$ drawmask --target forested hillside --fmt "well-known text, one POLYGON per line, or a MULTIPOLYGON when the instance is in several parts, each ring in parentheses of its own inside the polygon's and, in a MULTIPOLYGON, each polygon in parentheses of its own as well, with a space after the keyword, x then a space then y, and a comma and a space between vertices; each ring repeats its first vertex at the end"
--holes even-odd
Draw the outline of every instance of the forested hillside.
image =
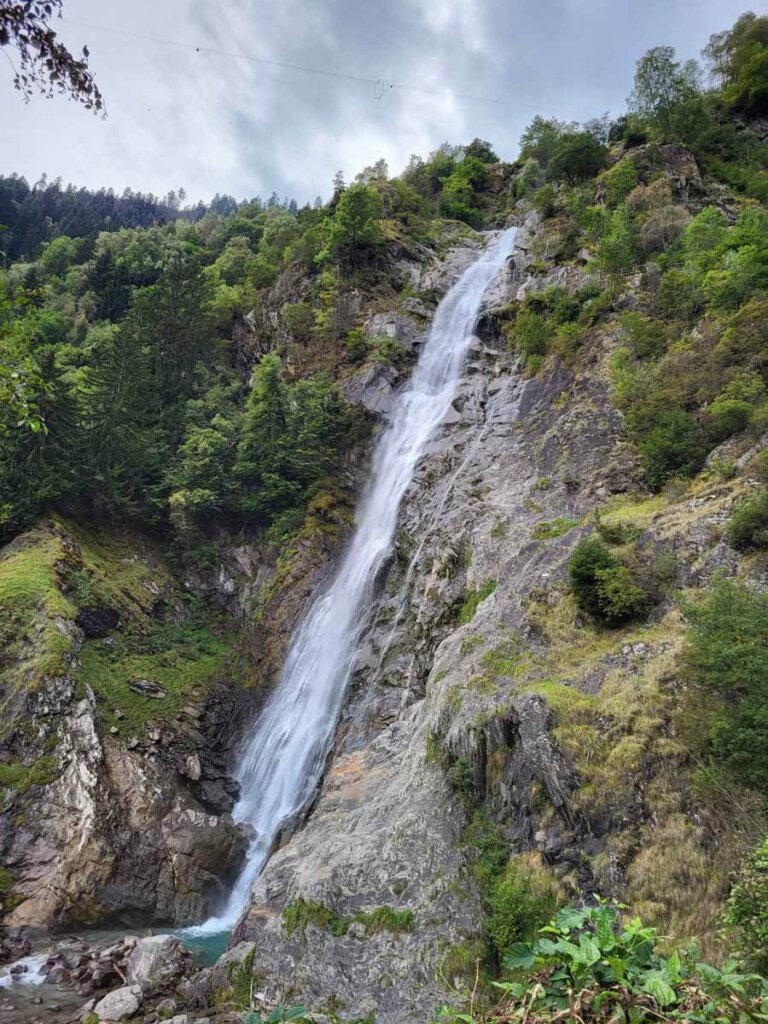
POLYGON ((362 641, 326 778, 304 814, 286 826, 234 932, 230 961, 172 992, 179 1004, 222 1017, 254 1011, 254 985, 269 1005, 301 1002, 326 1019, 404 1024, 434 1016, 450 1021, 759 1021, 768 1009, 768 712, 768 18, 747 14, 711 40, 698 64, 659 46, 639 60, 626 113, 577 124, 536 116, 523 134, 516 160, 502 160, 487 141, 443 145, 393 178, 381 160, 346 184, 338 174, 328 203, 217 199, 191 208, 177 192, 161 200, 0 178, 0 643, 0 792, 3 796, 1 899, 11 925, 176 925, 202 920, 237 875, 246 842, 227 816, 234 802, 233 750, 279 675, 288 639, 348 538, 375 440, 415 362, 439 300, 488 241, 478 232, 517 226, 517 246, 503 278, 489 291, 449 419, 415 472, 362 641), (86 858, 62 820, 63 806, 82 823, 86 858))

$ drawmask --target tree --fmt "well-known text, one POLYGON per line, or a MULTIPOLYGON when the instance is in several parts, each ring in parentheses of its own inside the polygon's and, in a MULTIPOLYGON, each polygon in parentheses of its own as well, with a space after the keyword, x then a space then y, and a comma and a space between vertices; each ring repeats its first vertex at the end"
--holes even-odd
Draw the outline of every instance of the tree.
POLYGON ((700 70, 698 64, 692 60, 680 63, 675 60, 675 51, 673 47, 664 46, 650 49, 637 63, 634 84, 634 90, 628 100, 629 108, 645 116, 655 126, 661 139, 679 138, 679 131, 685 127, 686 118, 691 116, 693 102, 700 97, 700 70))
POLYGON ((476 137, 465 149, 465 157, 473 157, 485 163, 496 163, 500 160, 489 142, 476 137))
POLYGON ((733 109, 742 111, 751 116, 760 116, 768 112, 768 17, 760 17, 752 12, 747 12, 740 17, 731 29, 711 36, 709 43, 703 52, 713 74, 721 83, 725 103, 733 109))
POLYGON ((28 101, 36 89, 49 99, 57 92, 80 102, 88 109, 96 112, 104 110, 103 98, 88 67, 89 49, 84 45, 81 57, 77 58, 57 39, 56 33, 50 28, 49 21, 55 11, 61 16, 62 0, 20 0, 0 4, 0 46, 13 46, 16 51, 20 67, 14 67, 14 85, 28 101))
POLYGON ((389 176, 388 166, 385 158, 381 158, 373 164, 364 168, 356 177, 356 182, 367 184, 372 182, 387 181, 389 176))
POLYGON ((570 185, 594 177, 607 163, 607 149, 590 132, 585 131, 563 137, 554 150, 547 169, 548 177, 553 180, 565 179, 570 185))
POLYGON ((368 185, 357 183, 345 189, 340 196, 333 216, 324 222, 325 246, 317 258, 320 263, 334 258, 341 264, 351 268, 359 266, 370 260, 383 240, 377 221, 381 211, 382 203, 379 194, 368 185))
POLYGON ((533 157, 541 166, 546 166, 565 136, 575 134, 578 130, 578 124, 562 122, 555 119, 547 119, 537 115, 520 136, 520 160, 526 160, 533 157))
POLYGON ((120 327, 114 326, 101 334, 79 392, 84 443, 83 461, 86 483, 85 492, 96 511, 120 515, 132 512, 148 513, 159 479, 163 458, 163 447, 157 425, 159 393, 152 380, 149 355, 142 341, 141 323, 132 314, 120 327))

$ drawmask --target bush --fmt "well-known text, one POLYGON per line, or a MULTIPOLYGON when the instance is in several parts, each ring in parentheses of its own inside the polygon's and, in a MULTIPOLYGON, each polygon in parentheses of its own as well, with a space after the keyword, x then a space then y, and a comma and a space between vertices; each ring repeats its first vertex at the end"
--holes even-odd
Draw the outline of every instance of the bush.
POLYGON ((616 565, 615 567, 598 570, 595 575, 600 618, 609 626, 614 627, 641 617, 648 612, 649 599, 642 587, 637 584, 630 570, 625 565, 616 565))
POLYGON ((565 180, 571 185, 592 178, 605 167, 607 160, 607 150, 590 132, 581 132, 565 137, 557 146, 547 168, 547 175, 550 180, 565 180))
POLYGON ((673 269, 666 272, 662 277, 655 303, 658 314, 667 319, 689 321, 695 318, 704 309, 705 301, 703 292, 697 278, 687 271, 680 269, 673 269))
POLYGON ((489 912, 486 924, 486 929, 492 945, 497 955, 502 956, 512 944, 532 937, 540 927, 544 925, 554 909, 555 897, 553 882, 542 869, 529 863, 523 858, 513 858, 508 863, 502 874, 491 887, 488 899, 489 912))
POLYGON ((599 540, 593 538, 580 541, 576 546, 568 564, 568 576, 570 589, 580 609, 596 617, 601 617, 601 601, 598 586, 599 581, 598 572, 615 569, 619 564, 617 560, 599 540))
POLYGON ((615 627, 646 615, 652 602, 648 591, 641 583, 632 568, 618 560, 598 538, 592 538, 579 541, 568 563, 568 575, 569 585, 578 607, 609 627, 615 627))
POLYGON ((666 347, 666 332, 663 325, 637 312, 626 311, 620 315, 620 322, 626 333, 630 348, 634 355, 639 359, 654 358, 662 355, 666 347))
POLYGON ((738 1024, 762 1020, 768 1000, 768 984, 760 975, 746 974, 734 960, 719 968, 695 960, 697 949, 668 951, 662 944, 662 937, 635 917, 628 917, 625 906, 598 901, 598 906, 565 907, 540 933, 536 942, 513 943, 502 963, 511 976, 493 984, 496 991, 492 1010, 477 1014, 476 992, 468 993, 468 1013, 443 1008, 439 1019, 447 1024, 507 1024, 512 1021, 527 1022, 579 1021, 583 1024, 642 1024, 653 1021, 679 1021, 694 1024, 738 1024))
POLYGON ((749 402, 743 400, 730 398, 720 398, 709 407, 706 425, 708 436, 712 443, 717 444, 732 436, 745 430, 749 424, 752 417, 753 407, 749 402))
POLYGON ((710 740, 711 753, 721 766, 735 774, 742 782, 768 793, 768 759, 765 752, 768 748, 768 596, 727 580, 719 581, 701 604, 684 606, 684 612, 690 624, 689 642, 686 651, 686 664, 691 678, 701 689, 717 695, 723 704, 720 716, 714 723, 710 740))
POLYGON ((612 209, 620 205, 637 186, 637 174, 635 166, 631 159, 622 159, 609 170, 605 172, 601 179, 605 185, 606 193, 606 203, 612 209))
POLYGON ((727 528, 727 539, 729 544, 737 550, 762 549, 768 549, 768 488, 754 498, 739 505, 732 515, 727 528))
POLYGON ((699 426, 694 417, 681 409, 671 409, 659 414, 656 425, 640 444, 640 449, 647 483, 653 491, 659 492, 666 482, 676 476, 692 477, 701 467, 705 452, 699 426))
POLYGON ((737 951, 748 965, 764 974, 768 973, 768 837, 764 837, 762 842, 739 871, 729 897, 725 918, 725 925, 740 930, 740 939, 737 951))

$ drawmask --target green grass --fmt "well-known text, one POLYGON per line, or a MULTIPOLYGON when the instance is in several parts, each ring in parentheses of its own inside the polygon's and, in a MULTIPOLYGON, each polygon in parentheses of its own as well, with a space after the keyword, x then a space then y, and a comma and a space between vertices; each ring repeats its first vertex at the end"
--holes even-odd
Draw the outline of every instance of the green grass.
POLYGON ((0 763, 0 787, 10 789, 19 794, 24 794, 34 785, 44 785, 54 780, 59 774, 59 767, 54 757, 47 755, 40 758, 31 765, 27 766, 17 763, 0 763))
POLYGON ((232 648, 230 642, 217 635, 200 613, 181 625, 157 625, 146 633, 126 636, 112 646, 101 640, 90 640, 83 645, 77 681, 92 688, 98 704, 100 724, 117 727, 122 736, 142 735, 148 721, 160 719, 166 721, 178 715, 184 705, 202 696, 211 685, 225 676, 232 648), (128 684, 139 679, 145 679, 161 684, 167 695, 158 699, 135 693, 128 684), (114 717, 116 709, 123 713, 119 720, 114 717))
POLYGON ((0 559, 0 686, 12 693, 22 686, 36 687, 43 678, 62 674, 66 670, 68 657, 72 649, 71 641, 59 626, 59 621, 73 617, 75 608, 59 588, 57 566, 66 555, 60 539, 51 533, 35 531, 29 535, 29 541, 8 551, 0 559))
POLYGON ((289 934, 299 931, 303 934, 310 923, 321 929, 330 931, 336 937, 345 936, 353 923, 363 924, 367 937, 386 931, 395 934, 414 931, 414 917, 411 910, 398 911, 385 905, 366 913, 360 913, 347 917, 343 917, 316 901, 307 900, 300 896, 297 900, 287 906, 282 913, 284 926, 289 934))
POLYGON ((532 532, 533 539, 540 540, 544 540, 553 539, 563 535, 580 524, 580 520, 577 520, 564 517, 560 517, 550 521, 543 521, 536 524, 532 532))
POLYGON ((497 582, 494 578, 486 582, 482 587, 474 591, 468 591, 465 595, 463 602, 459 610, 459 620, 460 624, 466 624, 473 620, 480 603, 496 590, 497 586, 497 582))

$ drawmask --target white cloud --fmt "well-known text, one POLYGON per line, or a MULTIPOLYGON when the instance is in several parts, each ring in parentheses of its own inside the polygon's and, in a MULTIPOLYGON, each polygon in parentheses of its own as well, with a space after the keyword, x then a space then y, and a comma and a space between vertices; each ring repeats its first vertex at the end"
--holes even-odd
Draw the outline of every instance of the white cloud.
POLYGON ((693 17, 687 0, 536 0, 308 0, 285 0, 277 5, 258 0, 134 0, 130 6, 104 0, 65 0, 61 35, 75 49, 88 41, 93 69, 107 101, 109 116, 104 122, 65 100, 35 98, 28 106, 12 91, 10 67, 0 63, 0 149, 2 174, 15 170, 35 181, 43 171, 80 185, 142 189, 160 194, 183 185, 191 198, 207 198, 217 191, 247 196, 278 191, 304 201, 328 192, 333 173, 341 167, 348 177, 382 156, 398 171, 413 151, 424 153, 446 140, 461 142, 479 136, 489 139, 503 156, 513 157, 519 133, 536 111, 580 121, 608 109, 619 112, 630 89, 634 62, 649 46, 671 42, 685 56, 695 55, 711 33, 728 25, 740 14, 744 0, 700 0, 693 17), (375 90, 373 85, 212 53, 211 48, 415 87, 375 90), (122 30, 184 45, 172 45, 118 34, 122 30), (466 95, 501 100, 496 104, 458 98, 466 95), (112 30, 103 32, 74 23, 87 22, 112 30))

